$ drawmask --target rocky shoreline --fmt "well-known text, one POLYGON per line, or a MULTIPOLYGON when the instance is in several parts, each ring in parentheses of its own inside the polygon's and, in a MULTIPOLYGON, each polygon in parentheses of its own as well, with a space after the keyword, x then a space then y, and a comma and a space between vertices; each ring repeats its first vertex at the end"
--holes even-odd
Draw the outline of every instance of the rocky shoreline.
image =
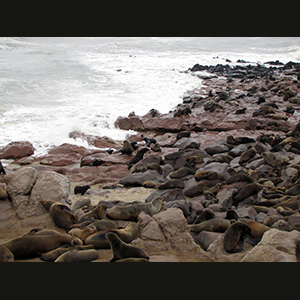
MULTIPOLYGON (((300 81, 300 64, 291 62, 284 64, 277 61, 255 66, 239 60, 237 65, 204 66, 197 64, 185 72, 199 77, 199 87, 184 96, 181 104, 167 114, 162 114, 154 108, 143 116, 138 116, 133 112, 126 117, 119 117, 114 124, 122 130, 133 130, 137 133, 129 137, 127 142, 75 132, 70 133, 70 137, 86 140, 94 149, 68 144, 52 147, 44 157, 35 157, 33 147, 29 141, 13 142, 0 150, 0 159, 12 159, 12 163, 5 167, 6 174, 0 174, 0 245, 27 233, 34 228, 51 229, 60 233, 79 237, 83 246, 89 245, 98 251, 98 257, 92 261, 109 261, 113 254, 112 249, 88 243, 88 234, 81 235, 84 228, 92 235, 105 229, 95 227, 95 222, 102 220, 110 221, 123 242, 146 251, 150 261, 246 261, 297 261, 300 238, 300 184, 299 180, 300 160, 300 81), (77 230, 59 227, 40 200, 62 203, 72 216, 77 230), (112 207, 122 207, 130 211, 149 204, 158 197, 163 197, 162 207, 153 214, 144 209, 136 216, 125 219, 112 218, 109 212, 112 207), (245 223, 246 231, 228 239, 230 229, 245 223), (127 232, 129 224, 137 227, 130 239, 123 240, 121 232, 127 232), (90 186, 84 195, 74 193, 75 186, 90 186), (237 237, 237 241, 232 247, 232 251, 226 246, 237 237)), ((87 251, 77 247, 73 245, 72 251, 87 251)), ((32 261, 43 261, 38 256, 32 261)))

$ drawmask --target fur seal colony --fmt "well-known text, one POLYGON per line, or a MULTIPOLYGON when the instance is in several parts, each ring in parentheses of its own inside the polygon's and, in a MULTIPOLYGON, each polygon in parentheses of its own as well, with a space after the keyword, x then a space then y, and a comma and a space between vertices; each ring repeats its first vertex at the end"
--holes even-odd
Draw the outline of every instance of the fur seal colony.
MULTIPOLYGON (((197 64, 185 72, 202 78, 202 85, 184 95, 182 103, 166 115, 154 110, 140 117, 132 113, 127 117, 119 117, 115 124, 120 129, 136 131, 136 135, 129 136, 127 140, 104 145, 112 151, 77 149, 78 166, 45 165, 40 158, 25 158, 6 165, 0 164, 0 200, 1 210, 11 212, 19 206, 36 208, 41 228, 29 228, 29 232, 0 241, 0 261, 11 261, 36 257, 42 261, 66 262, 71 261, 149 262, 157 255, 171 252, 181 261, 242 261, 260 247, 266 247, 268 234, 274 234, 272 241, 282 242, 281 233, 297 235, 300 230, 300 102, 299 83, 300 63, 289 62, 285 64, 274 62, 262 64, 248 64, 240 60, 239 64, 208 66, 197 64), (38 173, 45 169, 62 174, 72 182, 74 189, 67 185, 69 197, 76 194, 71 203, 67 198, 48 199, 48 195, 36 196, 36 178, 23 178, 21 183, 27 188, 18 188, 20 179, 10 180, 17 164, 18 168, 35 167, 38 173), (145 189, 150 193, 143 199, 134 199, 130 202, 118 198, 113 201, 102 200, 97 203, 91 201, 94 194, 116 190, 145 189), (48 216, 53 223, 52 230, 43 224, 42 216, 48 216), (168 212, 180 213, 174 221, 170 215, 168 221, 164 220, 168 212), (185 255, 182 249, 188 249, 185 255), (102 253, 108 253, 105 259, 102 253), (180 217, 185 221, 181 224, 180 217), (179 223, 182 227, 176 228, 179 223)), ((286 250, 285 245, 274 246, 274 252, 282 250, 279 257, 291 261, 300 261, 300 235, 292 241, 291 251, 286 250)), ((255 261, 265 261, 265 257, 258 256, 255 261)), ((91 136, 82 134, 82 138, 92 140, 91 136)), ((267 251, 259 251, 262 256, 267 251)))

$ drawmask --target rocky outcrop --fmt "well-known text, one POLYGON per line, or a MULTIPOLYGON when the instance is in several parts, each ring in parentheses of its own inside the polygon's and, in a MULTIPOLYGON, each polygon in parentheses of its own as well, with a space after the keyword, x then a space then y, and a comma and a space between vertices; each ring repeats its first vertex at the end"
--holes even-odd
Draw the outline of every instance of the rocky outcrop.
POLYGON ((51 201, 55 201, 63 203, 67 202, 70 191, 70 183, 67 177, 56 172, 52 171, 44 171, 39 173, 37 177, 36 182, 32 190, 30 200, 38 202, 41 200, 51 201))
POLYGON ((169 251, 181 261, 202 261, 204 262, 213 261, 212 257, 207 253, 198 245, 194 242, 190 234, 186 220, 181 210, 177 208, 171 208, 158 213, 152 217, 143 213, 140 214, 138 218, 138 224, 140 232, 140 238, 133 241, 132 244, 145 249, 151 253, 165 252, 169 251))
POLYGON ((68 198, 70 190, 70 184, 66 177, 53 171, 45 171, 40 173, 31 167, 24 167, 8 174, 5 177, 5 181, 7 186, 6 190, 11 200, 16 213, 19 218, 22 219, 28 218, 32 216, 38 216, 44 214, 45 211, 39 202, 41 200, 50 200, 64 203, 68 198))
POLYGON ((296 244, 300 242, 300 232, 295 230, 289 232, 283 231, 276 229, 272 229, 264 233, 263 237, 259 244, 246 254, 241 261, 244 262, 297 262, 295 254, 296 244))
POLYGON ((4 148, 0 149, 0 159, 16 159, 32 155, 33 154, 35 149, 31 143, 27 141, 20 141, 16 142, 12 142, 5 146, 4 148))

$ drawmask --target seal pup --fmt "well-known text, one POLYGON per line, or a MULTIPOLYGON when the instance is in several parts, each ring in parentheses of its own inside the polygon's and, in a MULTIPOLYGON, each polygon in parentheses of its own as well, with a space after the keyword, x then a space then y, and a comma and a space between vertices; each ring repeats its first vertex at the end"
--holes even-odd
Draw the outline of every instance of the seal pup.
POLYGON ((13 262, 14 260, 14 256, 12 252, 11 253, 10 249, 3 245, 0 245, 0 262, 13 262))
POLYGON ((108 241, 113 252, 113 258, 109 261, 113 262, 116 261, 120 259, 129 258, 142 258, 149 259, 148 255, 143 249, 129 245, 123 242, 115 233, 110 232, 105 234, 105 236, 108 241))
POLYGON ((142 211, 146 214, 152 216, 160 211, 162 207, 162 204, 165 199, 165 197, 161 196, 157 197, 150 202, 147 203, 133 204, 125 206, 115 206, 106 210, 106 215, 111 218, 113 219, 124 220, 135 220, 142 211))
POLYGON ((57 258, 54 262, 88 262, 98 259, 98 254, 97 250, 93 249, 83 250, 77 250, 73 249, 75 250, 70 250, 64 253, 57 258))
POLYGON ((123 145, 122 149, 121 149, 115 153, 121 153, 123 156, 123 154, 132 155, 132 154, 134 150, 131 144, 128 140, 124 140, 126 141, 123 141, 123 145))
POLYGON ((149 147, 150 147, 152 143, 153 144, 156 144, 157 143, 156 139, 152 138, 148 138, 146 137, 142 139, 145 141, 146 145, 144 146, 149 147))
POLYGON ((83 196, 90 187, 89 185, 86 185, 82 186, 77 186, 74 188, 74 192, 75 196, 77 194, 81 194, 83 196))
POLYGON ((0 160, 0 174, 6 175, 6 172, 0 160))
POLYGON ((226 231, 225 231, 223 243, 225 251, 229 253, 233 253, 240 252, 243 250, 244 242, 244 235, 249 234, 250 236, 251 229, 247 224, 243 222, 237 221, 230 225, 226 231), (239 248, 235 247, 239 246, 239 248))

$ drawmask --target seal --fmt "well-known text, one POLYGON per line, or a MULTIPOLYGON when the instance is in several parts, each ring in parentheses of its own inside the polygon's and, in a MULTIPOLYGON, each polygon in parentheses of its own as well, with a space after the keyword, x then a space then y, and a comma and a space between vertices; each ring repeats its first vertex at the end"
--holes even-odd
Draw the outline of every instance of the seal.
POLYGON ((239 217, 238 216, 236 212, 233 210, 231 209, 227 211, 226 214, 225 219, 231 220, 235 220, 237 221, 239 217))
POLYGON ((250 160, 251 159, 255 157, 256 153, 256 151, 254 147, 251 147, 251 148, 242 153, 241 157, 240 155, 239 164, 242 165, 243 165, 249 162, 250 160))
POLYGON ((76 228, 72 229, 67 233, 75 237, 77 237, 83 241, 85 241, 86 238, 96 232, 96 227, 92 228, 93 227, 87 227, 83 229, 76 228))
POLYGON ((300 242, 298 242, 300 241, 296 242, 295 249, 295 253, 297 262, 300 262, 300 242))
POLYGON ((106 215, 111 218, 113 219, 124 220, 136 220, 139 214, 142 212, 151 216, 152 216, 157 213, 161 210, 162 204, 165 199, 166 198, 162 196, 154 198, 151 202, 147 203, 134 204, 125 206, 115 206, 106 210, 106 215))
POLYGON ((116 234, 120 237, 123 242, 129 243, 137 237, 138 232, 138 228, 137 223, 133 222, 129 224, 123 229, 108 229, 101 231, 96 232, 89 236, 84 241, 85 245, 93 245, 94 248, 99 249, 109 249, 109 245, 108 241, 105 236, 107 232, 112 232, 116 234))
POLYGON ((129 141, 125 140, 123 143, 123 147, 119 152, 122 154, 132 155, 132 154, 134 150, 129 141))
POLYGON ((150 144, 156 144, 157 143, 156 139, 152 138, 150 138, 144 137, 143 140, 145 141, 146 145, 144 146, 149 147, 152 145, 150 144))
POLYGON ((244 238, 245 234, 249 234, 250 236, 251 229, 246 223, 239 221, 237 221, 230 225, 226 231, 225 231, 223 243, 225 251, 229 253, 233 253, 240 252, 243 250, 244 242, 244 238), (239 248, 236 247, 239 246, 239 248))
POLYGON ((10 249, 5 246, 1 245, 0 246, 0 262, 13 262, 14 260, 14 256, 12 252, 11 253, 10 249))
POLYGON ((64 229, 68 229, 71 226, 77 223, 77 222, 70 208, 63 204, 59 202, 44 200, 40 200, 40 202, 49 212, 55 224, 59 227, 64 229))
POLYGON ((218 218, 214 218, 206 221, 204 221, 198 224, 189 225, 191 233, 192 232, 198 232, 198 233, 204 230, 206 231, 221 232, 225 232, 230 225, 231 224, 230 220, 218 218))
POLYGON ((175 171, 174 171, 170 174, 170 178, 173 179, 179 179, 184 177, 188 175, 193 175, 195 174, 194 170, 190 169, 192 168, 184 167, 182 167, 180 168, 175 171))
POLYGON ((106 214, 107 206, 105 205, 99 204, 93 209, 92 213, 94 218, 101 220, 106 218, 106 214))
POLYGON ((140 258, 149 259, 148 255, 143 249, 129 245, 123 242, 115 233, 109 232, 105 234, 105 236, 108 241, 113 252, 113 258, 109 261, 113 262, 121 259, 130 258, 140 258))
POLYGON ((207 220, 212 219, 215 217, 215 214, 213 210, 209 208, 205 208, 200 215, 198 215, 194 221, 194 224, 198 224, 202 222, 207 220))
POLYGON ((90 187, 89 185, 86 185, 82 186, 77 186, 74 188, 74 192, 75 196, 77 194, 81 194, 83 196, 90 187))
POLYGON ((65 234, 59 235, 27 235, 16 238, 1 245, 8 248, 13 254, 16 259, 26 259, 38 257, 43 253, 57 248, 65 244, 69 244, 73 241, 73 237, 69 235, 65 234))
POLYGON ((6 190, 0 187, 0 200, 6 200, 8 198, 8 194, 7 194, 6 190))
POLYGON ((6 172, 0 160, 0 174, 6 175, 6 172))
POLYGON ((144 155, 147 151, 151 151, 147 148, 142 148, 127 164, 129 169, 135 164, 141 160, 143 159, 144 155))
POLYGON ((93 228, 95 227, 97 231, 102 231, 108 229, 117 229, 118 227, 116 223, 116 222, 110 220, 102 219, 101 220, 97 220, 89 224, 87 227, 93 226, 93 228))
POLYGON ((226 179, 226 184, 231 184, 237 182, 243 182, 252 183, 253 181, 253 179, 245 174, 241 173, 236 173, 238 174, 235 174, 231 176, 226 179))
POLYGON ((261 239, 263 234, 267 231, 271 229, 269 226, 265 225, 253 220, 244 220, 243 222, 249 226, 251 230, 250 235, 255 239, 261 239))
POLYGON ((169 180, 164 183, 162 183, 162 184, 158 186, 158 190, 174 189, 175 188, 183 189, 185 186, 183 181, 179 179, 172 179, 170 180, 169 180))
POLYGON ((77 250, 73 249, 75 250, 70 250, 64 253, 57 258, 54 262, 88 262, 98 259, 98 253, 95 249, 81 250, 77 250))
POLYGON ((194 176, 194 177, 196 181, 200 181, 204 179, 211 180, 223 180, 224 178, 225 177, 221 174, 217 172, 209 170, 204 170, 197 172, 194 176))
POLYGON ((261 189, 262 191, 263 186, 255 182, 245 185, 233 198, 234 200, 234 205, 237 206, 237 203, 242 201, 247 198, 258 193, 261 189))

